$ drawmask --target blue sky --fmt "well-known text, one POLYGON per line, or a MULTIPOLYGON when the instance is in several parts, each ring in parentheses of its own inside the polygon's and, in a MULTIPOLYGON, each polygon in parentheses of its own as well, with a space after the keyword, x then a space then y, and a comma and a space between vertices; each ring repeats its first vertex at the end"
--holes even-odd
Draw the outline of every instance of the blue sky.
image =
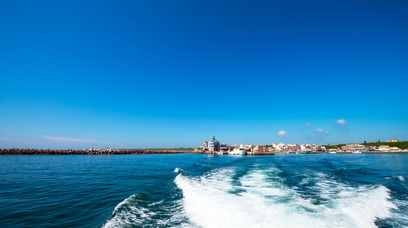
POLYGON ((372 141, 392 139, 408 140, 408 41, 408 3, 403 1, 115 1, 0 1, 0 135, 0 148, 67 148, 108 147, 123 148, 199 146, 214 135, 223 143, 270 144, 274 142, 327 144, 372 141))

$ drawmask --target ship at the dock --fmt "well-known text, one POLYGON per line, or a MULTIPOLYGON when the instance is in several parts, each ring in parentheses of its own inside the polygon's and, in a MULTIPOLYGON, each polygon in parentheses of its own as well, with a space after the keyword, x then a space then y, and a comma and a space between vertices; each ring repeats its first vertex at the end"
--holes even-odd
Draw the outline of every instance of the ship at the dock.
POLYGON ((227 153, 230 155, 246 155, 247 153, 247 149, 243 147, 238 147, 240 148, 235 148, 227 153))

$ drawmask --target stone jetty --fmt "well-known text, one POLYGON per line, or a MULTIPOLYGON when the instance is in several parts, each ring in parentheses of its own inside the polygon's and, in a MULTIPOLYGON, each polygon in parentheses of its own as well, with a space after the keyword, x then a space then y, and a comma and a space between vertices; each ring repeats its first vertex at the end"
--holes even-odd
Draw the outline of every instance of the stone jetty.
POLYGON ((47 150, 41 149, 22 149, 14 148, 12 149, 0 149, 0 155, 113 155, 136 154, 171 154, 184 153, 184 151, 172 150, 152 150, 138 149, 130 150, 120 149, 98 150, 55 150, 45 149, 47 150))

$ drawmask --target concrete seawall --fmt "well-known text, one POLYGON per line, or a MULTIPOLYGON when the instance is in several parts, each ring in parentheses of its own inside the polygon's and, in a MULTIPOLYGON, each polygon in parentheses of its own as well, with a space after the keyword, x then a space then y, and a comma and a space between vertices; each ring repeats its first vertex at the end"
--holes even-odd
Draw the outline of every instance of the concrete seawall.
POLYGON ((169 150, 144 150, 140 149, 134 150, 104 150, 100 151, 80 150, 53 150, 31 149, 0 149, 0 155, 113 155, 136 154, 175 154, 184 153, 183 151, 169 150))

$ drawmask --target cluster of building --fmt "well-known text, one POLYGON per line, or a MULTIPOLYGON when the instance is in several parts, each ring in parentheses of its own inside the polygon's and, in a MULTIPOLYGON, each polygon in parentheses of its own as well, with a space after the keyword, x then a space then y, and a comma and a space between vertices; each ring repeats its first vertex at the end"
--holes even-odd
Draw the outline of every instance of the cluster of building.
POLYGON ((407 149, 403 150, 397 147, 391 147, 388 145, 372 146, 368 146, 360 144, 347 144, 349 145, 342 146, 340 152, 351 153, 359 153, 357 152, 366 153, 392 153, 403 152, 407 152, 407 149))
MULTIPOLYGON (((213 153, 233 150, 235 148, 245 148, 248 152, 259 153, 274 153, 297 154, 304 154, 327 153, 389 153, 408 152, 408 149, 403 150, 397 147, 391 147, 387 145, 375 146, 368 146, 360 144, 350 144, 334 149, 326 149, 326 147, 321 145, 309 144, 294 144, 274 143, 270 145, 246 145, 242 144, 238 145, 229 145, 222 143, 215 139, 215 135, 211 141, 205 141, 202 147, 195 148, 195 152, 213 153)), ((398 142, 398 140, 393 139, 391 140, 387 140, 387 142, 398 142)))
POLYGON ((205 152, 212 153, 226 151, 230 151, 236 148, 245 148, 248 152, 261 153, 318 153, 322 153, 326 152, 326 148, 323 146, 312 144, 303 144, 305 145, 292 144, 274 143, 270 145, 253 145, 243 144, 229 145, 222 143, 215 139, 215 135, 212 140, 203 142, 203 147, 195 148, 195 152, 205 152))

